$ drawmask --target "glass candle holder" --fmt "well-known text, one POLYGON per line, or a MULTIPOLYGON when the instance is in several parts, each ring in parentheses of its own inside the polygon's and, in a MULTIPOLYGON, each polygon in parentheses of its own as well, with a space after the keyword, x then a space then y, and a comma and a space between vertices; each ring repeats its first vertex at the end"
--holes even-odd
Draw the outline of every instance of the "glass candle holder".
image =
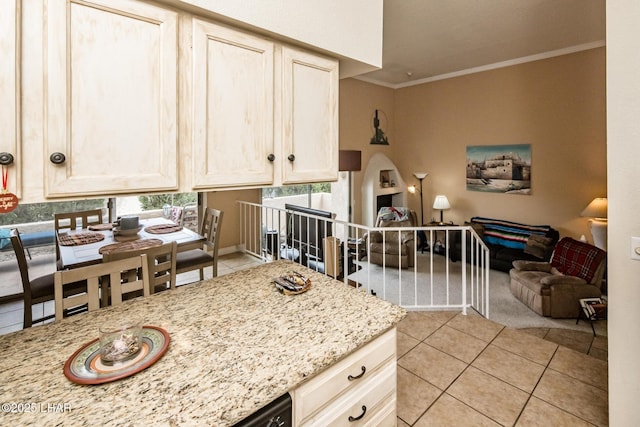
POLYGON ((121 321, 108 323, 101 326, 99 330, 100 338, 100 358, 103 364, 110 365, 123 362, 133 358, 140 352, 142 341, 142 320, 134 320, 132 321, 121 321))

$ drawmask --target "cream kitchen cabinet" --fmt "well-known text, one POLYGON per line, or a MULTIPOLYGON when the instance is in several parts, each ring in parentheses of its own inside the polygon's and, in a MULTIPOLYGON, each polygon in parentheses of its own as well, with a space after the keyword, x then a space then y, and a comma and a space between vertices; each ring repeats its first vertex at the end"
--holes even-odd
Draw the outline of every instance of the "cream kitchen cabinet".
POLYGON ((20 95, 19 82, 20 38, 18 34, 20 14, 19 0, 5 0, 0 3, 0 99, 3 105, 0 109, 0 161, 6 169, 8 178, 7 190, 20 197, 21 182, 20 163, 21 154, 20 133, 20 95))
POLYGON ((397 375, 396 354, 396 329, 393 328, 336 364, 304 383, 293 391, 293 411, 294 425, 305 426, 396 426, 397 375))
POLYGON ((193 93, 193 188, 197 189, 223 186, 268 185, 272 183, 275 157, 273 127, 274 61, 275 47, 272 41, 220 25, 194 18, 193 23, 193 74, 194 78, 193 93))
POLYGON ((338 137, 338 64, 336 60, 321 57, 314 54, 290 47, 284 46, 282 50, 281 100, 282 112, 281 128, 282 146, 282 183, 286 184, 337 180, 338 170, 338 152, 339 148, 338 137))
POLYGON ((270 39, 200 19, 193 18, 193 107, 193 148, 191 181, 194 189, 272 185, 336 180, 338 161, 338 61, 289 47, 270 39))
POLYGON ((178 13, 146 2, 134 0, 47 0, 45 8, 45 119, 44 148, 45 197, 62 197, 82 195, 153 191, 170 191, 178 189, 177 134, 178 13))

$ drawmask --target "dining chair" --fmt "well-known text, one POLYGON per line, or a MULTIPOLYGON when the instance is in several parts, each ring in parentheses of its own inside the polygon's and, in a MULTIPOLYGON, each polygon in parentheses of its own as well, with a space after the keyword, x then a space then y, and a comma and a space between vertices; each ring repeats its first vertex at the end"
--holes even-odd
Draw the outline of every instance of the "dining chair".
POLYGON ((105 287, 109 288, 108 297, 112 306, 122 303, 123 296, 129 293, 141 291, 144 296, 149 296, 149 274, 146 254, 135 257, 130 257, 119 260, 86 266, 68 270, 54 272, 55 314, 56 321, 64 317, 65 311, 86 305, 89 312, 101 307, 101 298, 106 298, 105 287), (66 286, 80 280, 87 280, 87 292, 83 294, 72 295, 68 297, 64 295, 66 286), (142 274, 131 279, 127 272, 141 268, 142 274))
POLYGON ((205 237, 201 248, 191 249, 185 250, 177 253, 176 262, 176 273, 179 274, 198 269, 200 272, 200 280, 204 280, 204 268, 211 266, 213 270, 213 277, 217 277, 217 267, 219 239, 224 212, 213 208, 206 208, 205 211, 200 233, 205 237))
MULTIPOLYGON (((77 228, 86 228, 91 225, 103 224, 103 213, 102 209, 91 209, 93 210, 78 211, 74 212, 58 213, 54 214, 54 229, 56 233, 60 230, 66 229, 73 230, 77 228)), ((56 253, 57 269, 62 270, 62 263, 60 259, 59 247, 57 238, 55 239, 56 245, 56 253)))
MULTIPOLYGON (((18 229, 11 229, 10 238, 13 247, 20 272, 23 289, 24 310, 23 323, 23 328, 31 327, 35 323, 42 322, 54 318, 54 315, 45 316, 35 319, 33 317, 33 305, 50 301, 54 301, 55 297, 54 286, 54 273, 45 274, 34 279, 30 279, 28 265, 21 237, 18 229)), ((66 296, 86 292, 86 282, 83 281, 70 284, 65 291, 66 296)))
POLYGON ((176 266, 177 244, 175 241, 158 246, 141 249, 107 253, 103 255, 103 262, 108 262, 133 257, 137 257, 143 254, 147 256, 148 269, 149 275, 149 293, 153 293, 169 289, 175 289, 176 281, 176 266))

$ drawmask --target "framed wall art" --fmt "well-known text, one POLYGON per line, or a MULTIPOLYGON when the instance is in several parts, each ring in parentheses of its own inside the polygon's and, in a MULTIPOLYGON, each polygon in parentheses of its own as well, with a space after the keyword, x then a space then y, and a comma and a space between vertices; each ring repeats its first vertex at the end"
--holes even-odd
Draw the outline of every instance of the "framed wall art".
POLYGON ((519 194, 531 194, 531 144, 516 144, 510 145, 467 146, 466 182, 467 190, 474 191, 519 194))

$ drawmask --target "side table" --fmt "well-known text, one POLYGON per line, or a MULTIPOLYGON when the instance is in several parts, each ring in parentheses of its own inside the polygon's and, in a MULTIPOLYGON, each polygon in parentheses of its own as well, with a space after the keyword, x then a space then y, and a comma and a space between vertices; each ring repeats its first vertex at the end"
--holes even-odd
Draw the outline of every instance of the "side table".
MULTIPOLYGON (((439 255, 446 255, 446 245, 444 241, 446 238, 446 231, 444 231, 444 237, 441 241, 438 236, 438 231, 436 231, 435 242, 433 242, 433 252, 439 255)), ((458 226, 452 222, 450 223, 442 223, 433 221, 427 224, 423 224, 423 226, 436 227, 458 226)), ((428 244, 427 247, 428 249, 428 244)))
POLYGON ((577 325, 581 317, 583 317, 587 320, 589 320, 594 336, 596 335, 594 324, 595 321, 607 319, 607 303, 600 298, 586 298, 578 300, 580 305, 576 322, 577 325))

